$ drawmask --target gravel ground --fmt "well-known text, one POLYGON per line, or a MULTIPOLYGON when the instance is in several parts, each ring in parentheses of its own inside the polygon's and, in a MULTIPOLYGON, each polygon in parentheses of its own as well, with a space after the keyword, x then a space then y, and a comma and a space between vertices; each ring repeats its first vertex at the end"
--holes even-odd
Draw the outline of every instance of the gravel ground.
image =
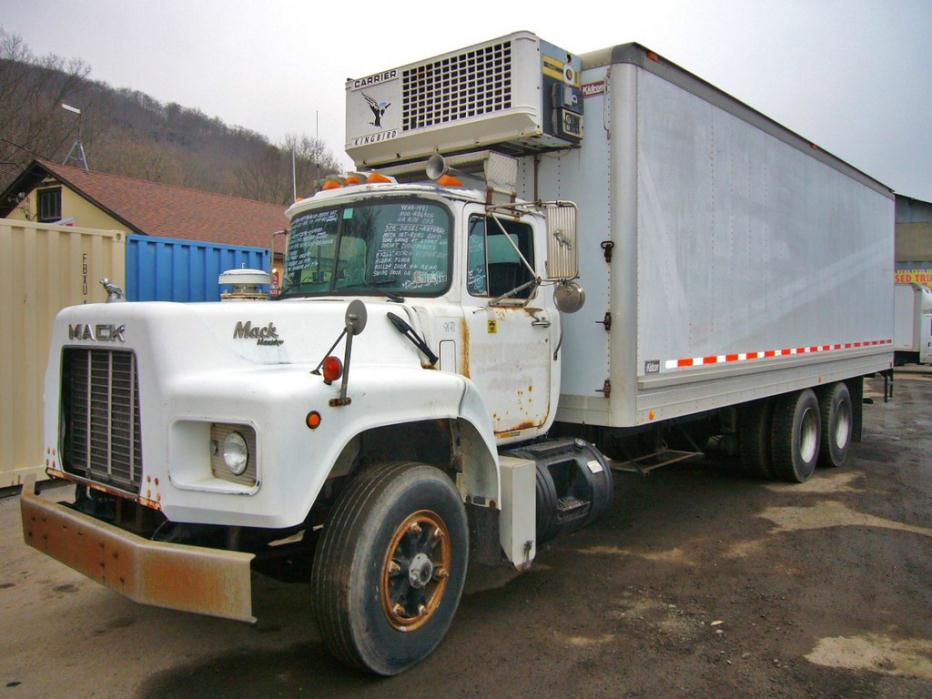
MULTIPOLYGON (((879 382, 871 385, 876 403, 865 406, 865 441, 852 447, 849 464, 841 470, 821 470, 804 486, 762 483, 743 477, 733 464, 707 458, 654 471, 650 476, 617 475, 615 508, 597 523, 540 551, 534 570, 522 575, 474 567, 456 620, 446 640, 428 660, 400 677, 379 681, 344 670, 324 653, 307 607, 308 587, 256 577, 255 612, 261 622, 252 626, 135 605, 22 544, 17 497, 0 500, 0 697, 157 697, 338 695, 393 696, 776 696, 915 697, 932 693, 932 371, 898 370, 894 403, 882 403, 879 382)), ((61 499, 69 493, 58 487, 45 495, 61 499)))

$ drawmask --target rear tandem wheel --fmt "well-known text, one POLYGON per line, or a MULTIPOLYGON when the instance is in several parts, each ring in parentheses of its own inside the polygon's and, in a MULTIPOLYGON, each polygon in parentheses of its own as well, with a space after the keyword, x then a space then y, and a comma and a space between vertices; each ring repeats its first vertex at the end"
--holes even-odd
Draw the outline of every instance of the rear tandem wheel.
POLYGON ((810 388, 805 390, 781 395, 774 401, 771 431, 771 452, 774 474, 783 481, 802 483, 812 475, 819 457, 821 422, 820 406, 815 394, 810 388))

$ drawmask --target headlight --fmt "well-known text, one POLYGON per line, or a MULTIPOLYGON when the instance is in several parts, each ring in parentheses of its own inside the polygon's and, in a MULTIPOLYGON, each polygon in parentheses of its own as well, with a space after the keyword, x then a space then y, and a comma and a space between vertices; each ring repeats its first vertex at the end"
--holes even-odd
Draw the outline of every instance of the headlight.
POLYGON ((238 476, 242 475, 245 471, 247 467, 249 459, 249 451, 246 441, 239 432, 230 432, 223 441, 222 452, 224 463, 233 475, 238 476))

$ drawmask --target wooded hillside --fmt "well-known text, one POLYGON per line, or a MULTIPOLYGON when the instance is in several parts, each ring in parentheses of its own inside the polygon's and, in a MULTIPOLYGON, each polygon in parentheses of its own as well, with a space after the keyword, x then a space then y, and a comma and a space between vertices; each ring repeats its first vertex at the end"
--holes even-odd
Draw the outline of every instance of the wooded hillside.
POLYGON ((0 27, 0 190, 6 187, 28 162, 37 157, 62 163, 78 136, 79 126, 90 169, 282 204, 292 202, 291 149, 295 147, 298 196, 307 196, 314 192, 314 180, 336 169, 336 162, 323 143, 303 135, 291 135, 281 144, 273 144, 264 136, 251 130, 229 125, 196 109, 172 103, 164 104, 137 90, 113 87, 90 79, 91 67, 79 59, 65 59, 55 55, 35 56, 19 36, 9 34, 0 27), (60 107, 63 102, 82 110, 81 117, 60 107))

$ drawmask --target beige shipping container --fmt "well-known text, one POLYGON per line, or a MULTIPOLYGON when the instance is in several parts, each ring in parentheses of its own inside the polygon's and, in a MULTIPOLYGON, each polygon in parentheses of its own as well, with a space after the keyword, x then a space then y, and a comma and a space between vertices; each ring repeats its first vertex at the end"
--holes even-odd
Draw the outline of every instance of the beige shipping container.
POLYGON ((29 475, 44 475, 45 459, 42 426, 43 383, 48 360, 52 324, 57 313, 67 306, 106 301, 107 294, 98 281, 104 277, 125 289, 125 232, 71 227, 0 218, 0 488, 18 485, 29 475))

